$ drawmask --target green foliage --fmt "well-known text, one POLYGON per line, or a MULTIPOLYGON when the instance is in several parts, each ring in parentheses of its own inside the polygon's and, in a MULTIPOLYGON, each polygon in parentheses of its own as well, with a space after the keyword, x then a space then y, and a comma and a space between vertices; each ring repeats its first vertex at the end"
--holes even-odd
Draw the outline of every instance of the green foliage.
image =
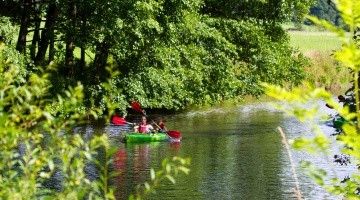
MULTIPOLYGON (((87 114, 96 118, 101 118, 109 121, 110 116, 116 108, 123 110, 125 110, 128 104, 125 100, 123 95, 121 94, 122 90, 116 87, 119 80, 117 79, 118 73, 111 68, 107 68, 108 73, 112 75, 104 82, 98 82, 94 71, 88 68, 80 75, 86 77, 82 82, 84 89, 84 101, 79 105, 79 109, 86 110, 87 114)), ((60 76, 61 77, 55 77, 53 76, 59 73, 57 70, 57 72, 53 72, 51 77, 52 81, 56 85, 51 88, 53 90, 57 90, 65 85, 72 85, 76 84, 73 81, 60 76)))
POLYGON ((5 75, 0 78, 4 82, 12 81, 15 83, 22 83, 27 75, 27 72, 25 66, 25 58, 17 51, 13 48, 10 48, 4 45, 4 43, 0 42, 0 46, 2 47, 0 50, 0 64, 3 66, 11 66, 11 68, 7 69, 7 71, 5 67, 1 68, 1 73, 5 75))
MULTIPOLYGON (((112 0, 105 3, 93 0, 86 1, 82 0, 76 1, 59 0, 54 2, 39 2, 39 15, 33 12, 36 6, 32 4, 29 17, 51 19, 47 8, 54 8, 54 16, 55 36, 49 31, 49 39, 56 39, 55 46, 56 61, 51 65, 58 69, 49 71, 52 85, 51 93, 55 94, 59 91, 66 89, 68 85, 75 87, 79 80, 84 86, 85 100, 83 109, 100 110, 105 114, 107 105, 104 100, 108 99, 122 109, 126 108, 124 100, 139 100, 145 107, 154 108, 180 109, 189 105, 212 104, 243 95, 258 95, 262 93, 259 83, 265 81, 282 84, 297 84, 303 77, 304 59, 290 48, 286 34, 278 24, 288 18, 289 13, 302 13, 301 9, 309 7, 310 0, 287 1, 238 1, 220 2, 199 0, 146 0, 142 1, 130 0, 112 0), (94 63, 89 62, 86 67, 79 59, 68 63, 71 67, 61 64, 68 60, 74 47, 80 47, 95 54, 94 63), (113 71, 121 72, 115 77, 105 69, 110 65, 113 71), (224 14, 217 14, 214 5, 224 14)), ((48 30, 42 22, 43 34, 48 30)), ((29 28, 35 24, 29 22, 29 28)))
MULTIPOLYGON (((360 144, 359 129, 360 125, 359 98, 359 87, 358 76, 360 69, 360 50, 357 45, 355 40, 342 30, 322 20, 310 17, 312 21, 336 33, 343 44, 340 50, 337 51, 334 56, 344 67, 351 69, 354 73, 354 86, 356 105, 356 112, 351 112, 347 106, 343 107, 332 98, 332 95, 325 91, 324 89, 307 87, 306 89, 295 88, 291 93, 275 86, 265 85, 267 89, 267 94, 277 99, 289 102, 291 106, 281 106, 286 112, 295 116, 303 121, 312 121, 313 130, 316 134, 315 138, 307 139, 301 138, 294 141, 294 146, 311 152, 315 151, 328 154, 330 141, 321 131, 314 119, 318 110, 314 102, 320 99, 324 101, 330 106, 334 108, 346 121, 342 127, 343 133, 338 136, 336 142, 342 146, 341 152, 351 157, 351 162, 356 165, 360 165, 360 144), (303 103, 308 102, 305 110, 303 103)), ((360 199, 359 193, 360 179, 359 170, 356 170, 351 173, 348 179, 340 180, 336 177, 331 179, 331 182, 323 180, 329 180, 325 171, 307 163, 303 166, 309 170, 309 174, 317 183, 325 188, 330 192, 336 195, 340 195, 347 199, 360 199)), ((356 0, 338 0, 336 4, 344 21, 352 31, 357 29, 360 25, 360 2, 356 0)))
MULTIPOLYGON (((96 118, 103 111, 96 109, 90 110, 84 109, 83 98, 83 87, 80 83, 75 87, 71 87, 54 97, 49 95, 49 90, 51 86, 46 73, 37 74, 25 70, 22 56, 16 53, 14 49, 1 43, 0 48, 0 105, 0 160, 0 199, 115 199, 113 187, 108 183, 116 175, 111 171, 115 149, 110 146, 109 140, 106 134, 99 136, 95 135, 88 139, 84 139, 82 135, 73 131, 74 127, 82 123, 86 115, 96 118), (91 164, 96 165, 98 178, 91 181, 85 172, 85 166, 91 164), (54 188, 48 185, 51 181, 56 181, 54 188), (57 173, 61 175, 61 180, 56 180, 57 173)), ((164 160, 162 169, 156 173, 156 177, 152 173, 151 180, 151 185, 145 182, 146 190, 139 192, 135 197, 139 199, 151 191, 165 178, 174 182, 174 176, 181 172, 188 174, 188 160, 174 157, 172 161, 164 160)), ((102 103, 110 113, 120 105, 125 105, 123 97, 119 97, 114 88, 111 80, 100 84, 104 92, 102 103)), ((119 74, 108 69, 115 78, 119 74)))
POLYGON ((61 32, 61 37, 63 37, 67 34, 72 34, 75 39, 75 45, 79 47, 83 46, 87 47, 95 52, 96 45, 106 40, 110 40, 113 41, 118 34, 122 27, 121 19, 118 18, 119 13, 121 12, 123 1, 119 0, 110 0, 105 3, 100 1, 93 0, 89 0, 71 1, 75 4, 77 16, 76 19, 71 19, 69 15, 69 1, 61 0, 56 2, 59 14, 58 25, 60 34, 61 32))
POLYGON ((46 74, 27 73, 21 64, 21 60, 16 59, 22 56, 9 57, 3 52, 10 52, 14 50, 1 44, 0 70, 2 75, 0 81, 0 133, 1 137, 0 144, 0 157, 2 161, 0 165, 0 199, 28 199, 45 198, 68 199, 80 199, 95 192, 95 196, 111 195, 111 190, 98 193, 92 187, 92 183, 85 177, 84 164, 89 161, 94 161, 93 156, 97 154, 96 149, 100 146, 108 147, 107 136, 99 136, 89 143, 85 142, 79 134, 73 134, 71 128, 81 120, 84 114, 75 109, 81 104, 83 95, 81 84, 74 88, 70 88, 54 100, 48 99, 48 90, 50 85, 46 74), (61 174, 63 178, 60 191, 51 190, 43 186, 56 172, 61 174))
POLYGON ((106 113, 105 111, 107 111, 107 116, 106 115, 105 119, 109 120, 115 109, 119 109, 124 112, 126 112, 126 109, 128 105, 128 103, 126 100, 122 90, 118 87, 120 79, 119 76, 119 72, 117 71, 112 71, 114 70, 110 68, 106 68, 111 76, 106 82, 102 82, 99 86, 101 90, 96 90, 103 92, 95 96, 91 96, 93 97, 89 99, 92 101, 92 105, 91 107, 95 109, 98 108, 98 113, 102 114, 106 113), (99 99, 101 100, 97 103, 93 102, 94 98, 95 99, 99 99))
POLYGON ((307 53, 307 55, 311 60, 311 64, 307 67, 305 69, 307 75, 306 80, 312 84, 318 87, 323 87, 330 91, 334 94, 339 94, 345 92, 349 88, 350 82, 352 78, 351 71, 341 66, 332 56, 327 53, 315 52, 307 53))
POLYGON ((119 87, 124 89, 125 96, 129 99, 137 99, 146 107, 156 108, 179 109, 195 104, 212 104, 241 95, 257 95, 262 93, 259 83, 263 81, 275 82, 281 84, 297 84, 304 76, 302 68, 305 60, 301 55, 297 55, 289 46, 285 32, 278 26, 261 26, 252 21, 241 21, 204 16, 199 13, 201 1, 174 1, 154 2, 150 1, 143 5, 134 4, 124 13, 123 26, 123 36, 114 47, 113 52, 119 67, 121 81, 119 87), (127 46, 131 48, 123 48, 127 46))
POLYGON ((115 171, 111 171, 113 162, 113 158, 116 151, 116 147, 111 147, 107 141, 107 137, 96 137, 90 141, 90 146, 98 152, 95 158, 91 159, 97 168, 99 172, 100 176, 98 181, 94 181, 90 184, 93 189, 92 193, 87 194, 89 199, 95 198, 95 199, 100 197, 103 199, 109 199, 115 200, 114 190, 110 184, 110 180, 111 180, 117 175, 115 171))
POLYGON ((322 19, 332 23, 333 24, 340 27, 344 26, 344 24, 340 15, 339 11, 336 9, 334 4, 333 1, 323 0, 317 0, 316 4, 311 7, 310 10, 310 14, 319 18, 320 19, 322 19))
POLYGON ((199 103, 209 103, 233 96, 239 82, 234 75, 231 56, 235 55, 234 46, 223 38, 220 33, 206 24, 198 13, 196 7, 202 1, 178 1, 170 2, 149 4, 153 9, 145 9, 136 5, 133 11, 129 11, 130 20, 123 20, 127 22, 124 28, 125 40, 121 40, 118 46, 123 47, 129 43, 133 48, 125 52, 119 49, 116 57, 124 76, 122 88, 126 88, 126 95, 131 99, 138 99, 147 107, 178 109, 190 104, 199 103))
POLYGON ((270 23, 280 23, 288 20, 292 18, 301 19, 303 15, 308 13, 309 7, 316 1, 312 0, 271 0, 255 0, 249 1, 227 0, 205 0, 205 5, 203 8, 203 12, 213 16, 225 16, 230 18, 239 19, 255 19, 260 22, 270 23))
POLYGON ((10 18, 6 17, 0 17, 0 36, 2 41, 9 45, 11 44, 15 44, 14 40, 17 34, 18 30, 18 29, 10 20, 10 18))
POLYGON ((245 67, 238 67, 238 73, 239 79, 249 84, 245 89, 248 89, 250 94, 259 94, 261 91, 260 82, 265 82, 283 85, 286 83, 290 83, 299 84, 304 77, 303 69, 302 67, 306 60, 301 54, 297 54, 294 50, 289 47, 288 42, 288 38, 280 27, 272 27, 271 30, 276 30, 271 36, 265 34, 270 31, 268 29, 254 24, 250 22, 240 22, 233 20, 215 20, 210 22, 220 30, 226 39, 236 45, 238 57, 237 63, 245 63, 245 67))

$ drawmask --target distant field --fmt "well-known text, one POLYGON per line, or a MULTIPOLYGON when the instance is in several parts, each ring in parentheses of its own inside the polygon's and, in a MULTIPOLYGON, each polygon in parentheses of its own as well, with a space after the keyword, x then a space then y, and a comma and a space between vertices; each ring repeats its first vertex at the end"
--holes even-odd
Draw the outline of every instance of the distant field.
POLYGON ((340 47, 341 43, 336 37, 333 33, 321 31, 289 31, 291 45, 298 48, 304 53, 311 51, 328 52, 332 50, 337 49, 340 47))
POLYGON ((307 75, 306 81, 311 83, 319 87, 323 87, 330 91, 334 94, 343 94, 349 87, 349 83, 351 80, 351 73, 347 68, 341 67, 329 53, 333 50, 339 49, 341 46, 341 42, 333 33, 322 31, 306 30, 308 31, 289 31, 290 38, 290 42, 293 47, 297 47, 302 53, 309 58, 311 62, 310 66, 305 67, 305 71, 307 75))

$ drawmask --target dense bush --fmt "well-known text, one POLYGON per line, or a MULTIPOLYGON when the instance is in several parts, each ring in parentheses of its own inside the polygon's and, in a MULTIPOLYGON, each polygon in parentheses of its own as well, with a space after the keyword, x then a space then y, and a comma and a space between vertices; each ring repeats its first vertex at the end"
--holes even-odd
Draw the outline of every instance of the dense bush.
POLYGON ((1 40, 7 44, 10 45, 15 45, 15 39, 18 33, 18 29, 10 20, 10 18, 6 17, 0 17, 0 40, 1 40))
POLYGON ((181 16, 169 18, 160 14, 166 13, 166 7, 162 8, 157 5, 155 12, 150 14, 166 18, 166 20, 151 21, 157 25, 150 33, 147 25, 136 23, 137 18, 124 27, 124 40, 119 41, 118 47, 113 50, 121 71, 119 88, 123 88, 125 96, 130 99, 138 99, 147 107, 157 108, 178 109, 193 104, 210 104, 243 95, 258 95, 262 93, 260 83, 264 81, 281 85, 288 84, 299 84, 304 77, 303 67, 306 59, 290 47, 287 35, 280 27, 268 27, 260 25, 252 21, 243 21, 219 18, 214 18, 197 13, 196 9, 179 12, 181 16), (131 32, 134 26, 140 26, 136 30, 140 32, 131 32), (134 47, 123 52, 125 46, 134 47))
POLYGON ((267 35, 268 30, 264 26, 259 26, 251 22, 240 22, 233 20, 215 20, 211 19, 209 23, 216 27, 222 33, 225 38, 236 46, 238 55, 237 62, 245 63, 245 66, 239 66, 238 78, 245 83, 245 94, 257 94, 261 92, 261 88, 258 83, 265 82, 281 85, 288 83, 299 84, 304 77, 303 65, 306 63, 306 59, 290 47, 288 41, 288 36, 284 33, 280 27, 271 27, 272 30, 277 30, 271 35, 267 35))
MULTIPOLYGON (((258 95, 262 93, 259 83, 265 81, 278 84, 297 84, 303 77, 303 57, 291 49, 286 35, 279 25, 295 13, 301 16, 313 0, 283 1, 253 1, 249 2, 200 0, 110 0, 105 4, 94 0, 82 1, 70 1, 60 0, 27 3, 11 1, 23 10, 16 10, 15 14, 20 21, 10 18, 20 27, 16 49, 28 58, 27 70, 34 71, 48 70, 52 86, 49 91, 53 94, 65 89, 70 85, 75 87, 79 80, 84 86, 85 101, 84 107, 90 109, 100 109, 106 114, 105 97, 118 104, 119 109, 126 109, 126 102, 137 99, 146 107, 172 109, 180 109, 193 104, 210 104, 245 95, 258 95), (116 77, 107 71, 108 66, 115 72, 121 72, 116 77), (109 78, 113 84, 110 88, 103 85, 109 78), (47 69, 50 62, 53 69, 47 69), (41 19, 45 19, 45 23, 41 23, 41 19)), ((5 33, 5 27, 0 34, 10 35, 11 30, 5 33)), ((4 18, 6 27, 10 24, 10 20, 4 18)))
POLYGON ((103 187, 97 182, 90 182, 86 177, 84 170, 84 163, 94 161, 93 157, 96 153, 95 149, 102 147, 109 148, 106 136, 96 137, 90 142, 84 142, 80 134, 73 134, 71 128, 82 119, 85 113, 79 109, 83 97, 81 85, 58 94, 57 98, 49 98, 48 90, 51 84, 47 79, 47 74, 34 74, 25 70, 22 56, 10 47, 6 46, 2 43, 0 47, 0 88, 1 92, 0 99, 0 156, 1 160, 0 167, 0 199, 35 199, 39 198, 80 199, 88 195, 101 197, 105 194, 111 194, 111 190, 103 187), (59 190, 52 190, 44 185, 56 173, 62 174, 59 184, 59 190))

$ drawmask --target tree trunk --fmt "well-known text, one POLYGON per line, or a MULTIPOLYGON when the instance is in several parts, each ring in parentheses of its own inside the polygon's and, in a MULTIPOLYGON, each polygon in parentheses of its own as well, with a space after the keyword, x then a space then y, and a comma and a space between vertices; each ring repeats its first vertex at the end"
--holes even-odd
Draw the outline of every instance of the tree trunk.
POLYGON ((97 81, 100 82, 104 81, 106 78, 106 72, 105 68, 109 54, 110 45, 105 41, 107 41, 105 37, 105 39, 104 42, 98 44, 96 48, 96 53, 94 61, 94 67, 96 68, 97 76, 97 81))
POLYGON ((80 67, 81 69, 79 70, 83 71, 85 67, 85 50, 86 50, 83 44, 81 47, 81 52, 80 63, 80 67))
POLYGON ((66 45, 65 60, 65 64, 69 69, 69 75, 73 75, 74 71, 74 56, 73 52, 75 48, 74 39, 74 37, 68 35, 66 39, 66 45))
POLYGON ((67 75, 72 77, 73 76, 75 72, 74 70, 75 65, 74 58, 75 40, 76 20, 77 14, 77 10, 76 5, 74 0, 69 0, 68 17, 69 17, 70 25, 69 29, 67 30, 66 37, 66 44, 65 61, 65 65, 68 69, 69 70, 67 75))
POLYGON ((82 73, 85 68, 85 62, 86 40, 86 36, 87 32, 86 27, 87 20, 84 11, 82 11, 81 13, 80 11, 81 19, 81 36, 82 34, 81 41, 81 50, 80 65, 81 71, 82 73))
POLYGON ((39 42, 40 36, 39 37, 40 31, 40 25, 41 21, 39 9, 39 2, 34 2, 36 3, 35 8, 35 12, 34 17, 35 25, 34 29, 32 42, 30 50, 30 55, 32 60, 35 60, 36 54, 36 50, 38 42, 39 42))
POLYGON ((36 56, 36 48, 40 38, 39 35, 40 22, 36 21, 35 24, 35 28, 34 30, 32 42, 30 50, 30 55, 32 60, 35 60, 36 56))
POLYGON ((26 39, 28 31, 29 24, 30 18, 30 14, 31 10, 32 0, 23 0, 22 7, 22 12, 20 29, 17 43, 16 48, 19 52, 24 53, 26 53, 26 39))
POLYGON ((54 60, 55 54, 55 46, 54 42, 55 42, 54 30, 53 29, 50 33, 50 37, 49 48, 49 63, 54 60))
MULTIPOLYGON (((360 112, 359 114, 360 107, 359 103, 360 92, 359 88, 360 84, 360 79, 358 77, 357 81, 357 86, 355 81, 354 83, 354 93, 356 93, 355 96, 356 109, 357 115, 358 128, 360 128, 360 123, 359 125, 360 119, 360 112)), ((360 38, 360 27, 356 27, 353 34, 353 38, 355 43, 357 47, 358 48, 359 48, 360 38)), ((359 77, 360 77, 360 71, 357 71, 358 75, 356 76, 359 77)))
POLYGON ((41 39, 39 45, 38 52, 35 59, 35 64, 41 64, 45 63, 45 58, 48 47, 51 40, 54 40, 54 28, 57 16, 57 8, 55 3, 50 3, 48 7, 46 18, 45 27, 41 34, 41 39))

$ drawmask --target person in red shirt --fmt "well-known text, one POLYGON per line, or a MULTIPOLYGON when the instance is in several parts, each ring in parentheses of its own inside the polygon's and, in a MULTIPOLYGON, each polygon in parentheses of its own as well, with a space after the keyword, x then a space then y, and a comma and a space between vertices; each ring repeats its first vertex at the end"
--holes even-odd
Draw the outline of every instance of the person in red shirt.
POLYGON ((166 132, 167 130, 166 126, 165 125, 164 120, 161 118, 159 118, 158 123, 158 127, 160 132, 166 132))

